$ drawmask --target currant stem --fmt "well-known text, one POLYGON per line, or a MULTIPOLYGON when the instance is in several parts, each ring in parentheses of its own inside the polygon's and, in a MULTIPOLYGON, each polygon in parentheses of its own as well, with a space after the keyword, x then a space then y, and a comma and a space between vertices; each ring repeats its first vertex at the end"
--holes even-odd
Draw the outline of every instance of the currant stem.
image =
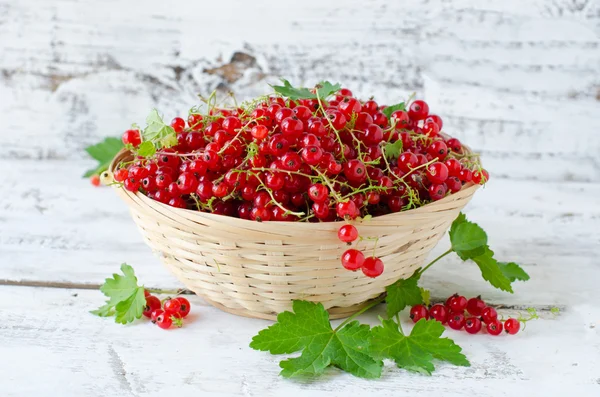
POLYGON ((440 259, 453 252, 452 248, 451 248, 436 258, 426 266, 423 268, 419 270, 419 274, 423 274, 423 272, 424 272, 435 263, 440 260, 440 259))
POLYGON ((382 294, 382 295, 371 302, 368 305, 361 309, 357 312, 350 316, 334 329, 334 333, 340 329, 345 325, 360 315, 377 305, 381 303, 385 300, 386 294, 382 294))

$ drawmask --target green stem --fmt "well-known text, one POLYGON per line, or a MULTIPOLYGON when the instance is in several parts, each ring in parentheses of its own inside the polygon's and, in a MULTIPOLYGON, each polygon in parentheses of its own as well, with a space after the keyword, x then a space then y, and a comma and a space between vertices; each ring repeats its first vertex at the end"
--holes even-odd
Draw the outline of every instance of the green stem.
POLYGON ((439 260, 454 251, 451 248, 436 258, 426 266, 418 271, 420 272, 418 273, 422 274, 430 267, 439 260))
POLYGON ((339 325, 334 329, 334 332, 336 332, 340 329, 345 325, 360 315, 377 305, 381 303, 385 300, 386 295, 382 293, 382 295, 371 302, 366 306, 346 319, 339 325))
POLYGON ((184 289, 172 290, 166 289, 168 290, 162 289, 156 289, 144 288, 149 292, 155 294, 162 294, 175 295, 179 295, 184 293, 188 290, 184 289))

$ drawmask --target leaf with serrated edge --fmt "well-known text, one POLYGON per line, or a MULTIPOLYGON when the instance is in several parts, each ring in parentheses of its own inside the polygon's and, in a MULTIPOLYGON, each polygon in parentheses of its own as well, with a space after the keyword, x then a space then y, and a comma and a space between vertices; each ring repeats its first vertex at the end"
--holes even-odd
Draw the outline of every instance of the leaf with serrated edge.
POLYGON ((104 283, 99 289, 110 299, 106 304, 115 305, 129 298, 138 288, 137 281, 133 268, 124 263, 121 266, 121 270, 124 275, 113 274, 113 278, 107 278, 104 283))
POLYGON ((520 267, 517 263, 511 262, 498 262, 498 266, 499 266, 503 274, 512 282, 517 280, 522 281, 526 281, 530 279, 530 277, 527 272, 520 267))
POLYGON ((145 141, 140 144, 140 145, 137 150, 137 155, 144 157, 148 157, 153 155, 156 153, 156 149, 154 145, 151 141, 145 141))
POLYGON ((464 260, 480 255, 484 253, 483 247, 487 246, 487 235, 483 229, 475 223, 465 220, 460 223, 450 230, 450 238, 453 251, 455 252, 464 260))
POLYGON ((114 306, 107 303, 107 304, 104 305, 95 310, 89 312, 100 317, 109 317, 114 315, 115 313, 114 306))
POLYGON ((314 375, 320 375, 329 365, 334 365, 356 376, 366 378, 378 378, 381 374, 382 361, 371 359, 369 353, 368 342, 370 330, 369 325, 361 325, 356 321, 347 324, 336 332, 332 328, 329 321, 329 316, 322 304, 303 301, 293 301, 294 312, 284 312, 279 314, 276 323, 261 331, 253 339, 250 345, 253 349, 269 351, 273 354, 289 353, 302 350, 300 357, 291 358, 280 362, 281 375, 287 377, 314 375))
POLYGON ((394 142, 389 142, 384 145, 383 146, 383 152, 387 159, 397 159, 400 155, 402 152, 403 147, 402 140, 398 139, 400 140, 398 140, 394 142))
POLYGON ((409 279, 401 279, 386 287, 387 294, 386 299, 388 317, 392 317, 401 311, 406 307, 422 303, 423 299, 420 287, 417 285, 420 278, 420 274, 417 270, 409 279))
POLYGON ((89 177, 93 175, 97 175, 105 171, 114 157, 124 146, 121 140, 117 138, 109 137, 94 145, 88 146, 85 150, 91 157, 98 161, 98 166, 87 171, 82 177, 89 177))
POLYGON ((370 351, 376 357, 382 359, 386 358, 393 359, 399 367, 410 371, 430 374, 435 370, 433 359, 443 360, 459 366, 470 366, 469 362, 461 352, 461 348, 450 339, 440 337, 445 329, 442 324, 434 320, 421 319, 414 326, 409 336, 404 335, 393 320, 382 320, 382 325, 372 329, 370 344, 370 351))
POLYGON ((486 247, 485 254, 472 258, 472 260, 479 266, 483 278, 496 288, 512 293, 513 291, 511 284, 511 280, 505 276, 497 262, 493 257, 494 253, 490 249, 486 247))
POLYGON ((120 301, 115 307, 116 313, 115 322, 125 324, 140 318, 146 305, 146 300, 143 287, 138 287, 132 295, 125 300, 120 301))
POLYGON ((398 110, 406 110, 405 104, 406 103, 402 102, 397 104, 388 106, 382 110, 382 112, 388 119, 390 118, 392 113, 398 110))
POLYGON ((430 290, 425 289, 420 287, 422 299, 423 303, 427 306, 429 306, 431 302, 431 295, 430 290))

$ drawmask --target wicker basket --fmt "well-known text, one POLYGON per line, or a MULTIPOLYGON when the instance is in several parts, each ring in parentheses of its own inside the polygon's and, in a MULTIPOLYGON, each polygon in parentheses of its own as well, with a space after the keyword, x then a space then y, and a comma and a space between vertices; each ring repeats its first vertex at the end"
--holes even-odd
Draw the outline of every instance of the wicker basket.
MULTIPOLYGON (((222 310, 239 315, 273 320, 279 312, 290 309, 292 300, 299 299, 321 302, 330 313, 331 318, 346 317, 357 311, 368 301, 381 295, 387 286, 399 279, 409 277, 423 262, 479 186, 468 184, 460 191, 443 199, 416 209, 377 217, 365 222, 356 222, 360 233, 364 237, 379 237, 375 251, 385 264, 384 274, 374 279, 366 277, 360 272, 351 272, 341 267, 340 256, 348 246, 338 240, 337 231, 343 222, 313 223, 283 222, 258 222, 171 207, 153 200, 140 193, 133 193, 117 186, 117 191, 129 207, 133 218, 147 243, 172 273, 188 288, 222 310)), ((121 151, 112 162, 111 170, 122 160, 132 156, 128 151, 121 151)), ((363 250, 374 250, 374 240, 364 240, 357 246, 363 250)))

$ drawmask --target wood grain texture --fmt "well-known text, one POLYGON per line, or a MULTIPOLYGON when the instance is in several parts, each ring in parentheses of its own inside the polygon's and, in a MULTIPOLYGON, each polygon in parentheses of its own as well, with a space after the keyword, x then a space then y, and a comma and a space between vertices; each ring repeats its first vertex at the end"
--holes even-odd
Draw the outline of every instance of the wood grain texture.
POLYGON ((269 1, 257 5, 240 0, 173 7, 156 0, 139 7, 135 2, 118 2, 119 13, 113 12, 116 1, 101 2, 76 0, 10 2, 3 0, 0 30, 0 113, 10 115, 3 129, 2 158, 81 158, 82 148, 103 136, 116 135, 132 122, 142 122, 150 107, 156 106, 169 118, 184 112, 198 102, 196 93, 207 94, 216 88, 222 94, 232 90, 242 99, 264 92, 268 84, 283 75, 296 83, 311 84, 323 78, 341 81, 362 96, 374 95, 383 102, 396 101, 415 91, 429 101, 434 111, 445 117, 446 130, 493 158, 490 168, 498 176, 548 180, 600 181, 600 165, 596 157, 600 142, 598 113, 600 109, 600 52, 598 2, 579 0, 491 1, 480 4, 472 1, 381 2, 346 1, 343 6, 311 0, 290 12, 285 4, 269 1))
MULTIPOLYGON (((307 0, 292 7, 287 2, 233 0, 214 2, 117 1, 65 0, 0 0, 0 173, 0 314, 0 387, 2 396, 282 396, 465 396, 573 395, 594 397, 600 394, 600 291, 600 162, 597 157, 600 144, 600 4, 599 0, 473 0, 402 2, 351 0, 336 2, 307 0), (331 370, 319 381, 288 381, 278 376, 277 357, 249 350, 250 337, 268 323, 225 314, 193 296, 194 316, 184 329, 165 332, 144 323, 124 327, 86 313, 104 301, 95 288, 124 261, 133 265, 141 281, 148 287, 176 288, 181 286, 146 248, 124 205, 110 189, 95 189, 79 176, 91 165, 82 149, 106 136, 116 136, 133 122, 142 123, 150 108, 157 107, 168 119, 198 103, 197 94, 235 92, 239 100, 260 94, 281 76, 307 86, 322 79, 338 80, 362 97, 373 95, 381 102, 396 102, 414 92, 428 101, 434 111, 444 117, 445 130, 480 151, 493 180, 476 194, 466 213, 486 229, 497 257, 521 262, 533 280, 515 284, 515 295, 499 292, 484 284, 476 267, 448 256, 423 278, 437 299, 458 291, 470 296, 483 294, 488 301, 511 307, 538 307, 544 320, 530 323, 525 332, 514 338, 452 333, 474 365, 466 369, 442 364, 432 378, 409 374, 388 365, 382 380, 368 382, 331 370), (558 305, 563 313, 554 319, 546 309, 558 305)), ((362 318, 373 325, 381 307, 362 318)), ((431 256, 441 253, 449 243, 441 242, 431 256)))
MULTIPOLYGON (((528 324, 526 331, 516 336, 469 335, 463 332, 446 331, 464 350, 473 366, 465 368, 437 362, 435 375, 430 377, 406 372, 387 363, 382 378, 377 381, 359 379, 332 368, 318 381, 287 380, 277 375, 280 369, 277 364, 282 357, 251 350, 248 345, 253 335, 269 323, 262 321, 233 316, 208 306, 198 297, 191 298, 193 309, 184 328, 164 331, 144 320, 127 326, 117 325, 110 319, 96 317, 85 312, 103 303, 102 295, 96 291, 18 287, 0 287, 0 311, 4 314, 0 327, 0 350, 5 359, 0 360, 3 396, 18 396, 51 395, 60 396, 162 396, 171 394, 181 396, 342 396, 346 395, 365 396, 453 396, 476 395, 504 396, 519 395, 527 391, 553 396, 560 390, 587 397, 596 396, 600 388, 600 313, 595 305, 579 303, 555 318, 547 312, 540 312, 542 319, 528 324), (19 302, 18 308, 11 302, 19 302)), ((382 306, 360 319, 373 325, 384 311, 382 306)), ((408 319, 403 317, 403 326, 409 329, 408 319)), ((501 310, 503 314, 510 315, 513 311, 501 310)))

